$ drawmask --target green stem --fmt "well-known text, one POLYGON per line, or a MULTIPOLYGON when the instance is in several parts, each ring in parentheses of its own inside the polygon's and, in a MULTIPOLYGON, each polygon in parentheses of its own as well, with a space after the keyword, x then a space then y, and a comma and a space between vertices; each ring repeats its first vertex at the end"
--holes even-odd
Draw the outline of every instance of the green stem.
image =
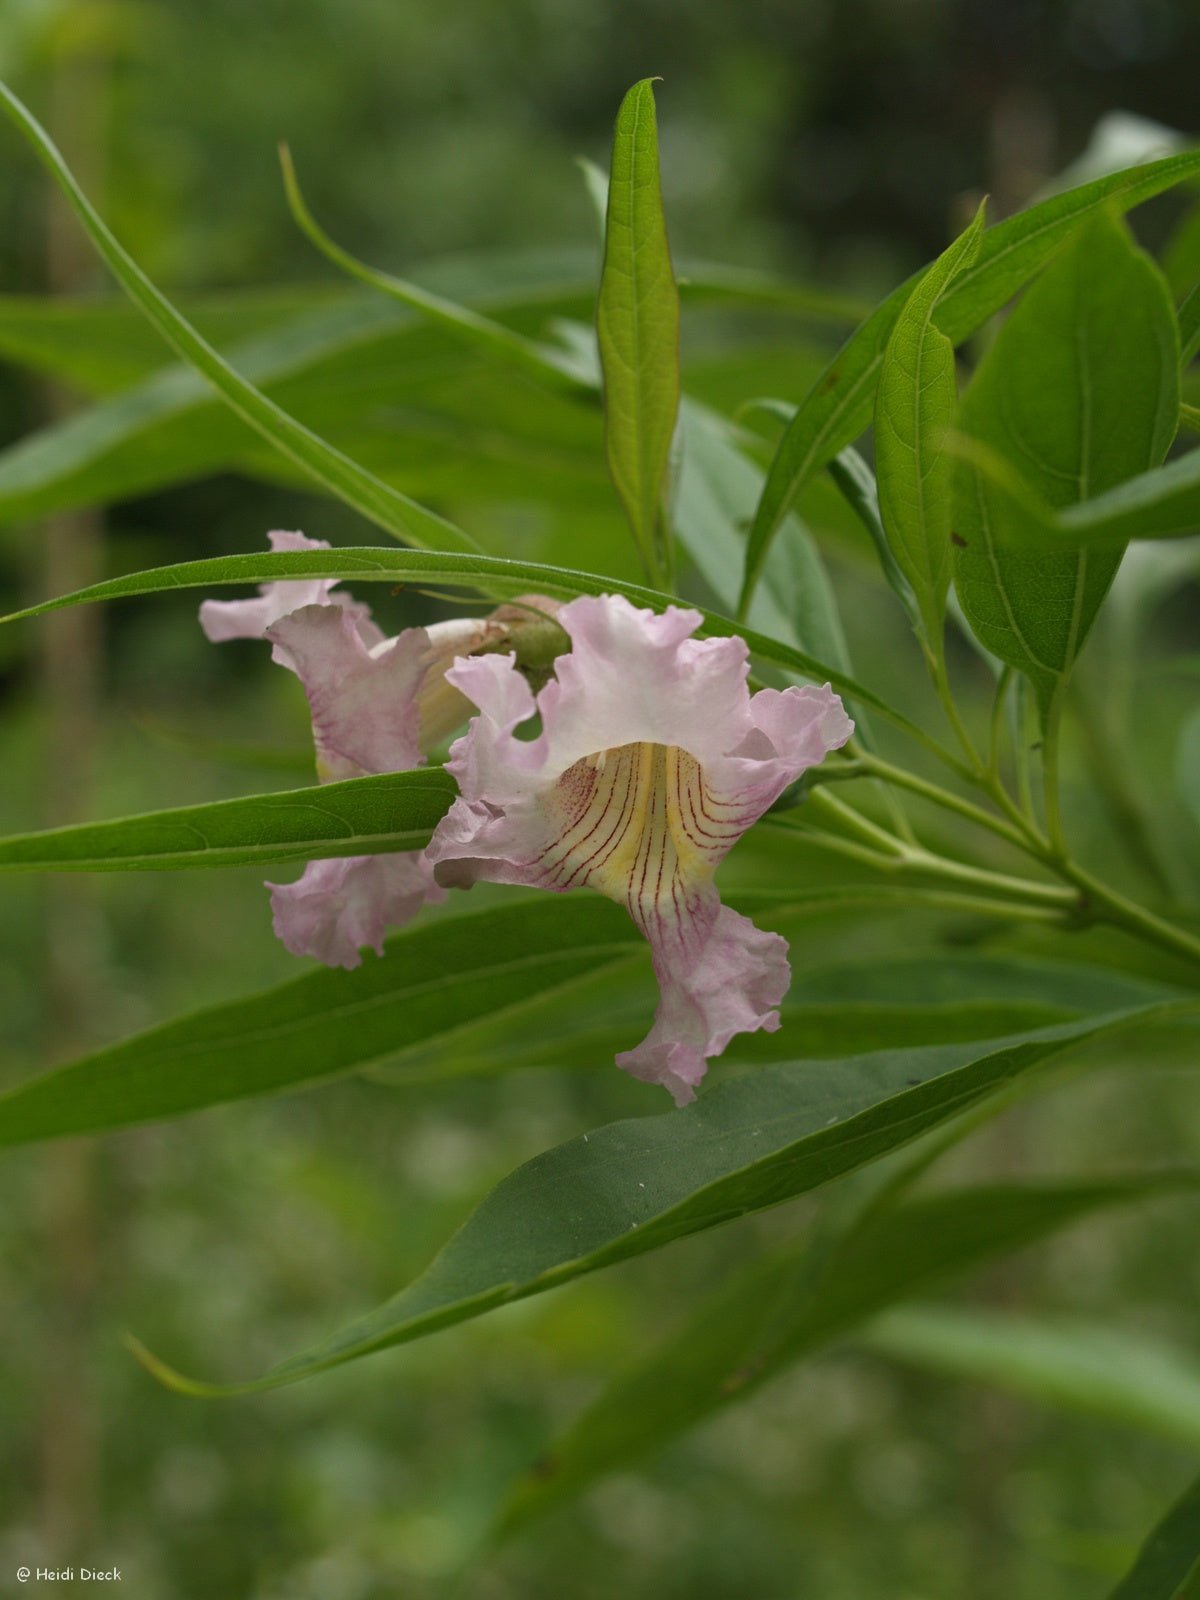
POLYGON ((1103 919, 1166 950, 1200 963, 1200 939, 1163 919, 1119 893, 1070 860, 1065 860, 1057 864, 1057 870, 1078 887, 1089 903, 1093 914, 1098 904, 1103 919))
POLYGON ((1060 804, 1059 739, 1062 716, 1062 701, 1060 693, 1055 693, 1051 700, 1044 719, 1042 738, 1042 763, 1045 824, 1050 851, 1056 861, 1067 862, 1068 853, 1063 833, 1060 804))
POLYGON ((1041 859, 1040 852, 1026 831, 986 811, 969 800, 867 752, 860 752, 859 766, 874 773, 886 782, 906 789, 989 830, 1018 848, 1041 859))

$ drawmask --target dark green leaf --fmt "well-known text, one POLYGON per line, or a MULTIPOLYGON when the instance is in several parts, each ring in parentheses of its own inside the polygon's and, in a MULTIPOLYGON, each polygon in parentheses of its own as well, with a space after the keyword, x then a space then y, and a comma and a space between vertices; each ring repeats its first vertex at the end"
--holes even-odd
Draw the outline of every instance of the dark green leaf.
MULTIPOLYGON (((719 1083, 682 1111, 609 1125, 539 1156, 510 1175, 485 1200, 422 1275, 386 1304, 246 1388, 274 1387, 431 1332, 745 1214, 773 1206, 877 1159, 1011 1084, 1022 1074, 1079 1044, 1197 1011, 1191 1001, 1138 1009, 1043 1030, 1008 1041, 884 1052, 827 1063, 809 1061, 768 1067, 719 1083)), ((158 1368, 170 1382, 200 1392, 213 1392, 158 1368)))

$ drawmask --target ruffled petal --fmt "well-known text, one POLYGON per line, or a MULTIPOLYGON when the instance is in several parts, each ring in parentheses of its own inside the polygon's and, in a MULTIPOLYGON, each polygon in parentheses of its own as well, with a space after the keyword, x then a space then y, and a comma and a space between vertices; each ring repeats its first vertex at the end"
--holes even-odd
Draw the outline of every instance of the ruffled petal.
POLYGON ((720 1054, 734 1033, 779 1026, 776 1009, 789 983, 785 941, 721 906, 712 878, 718 863, 788 785, 849 737, 854 727, 830 686, 747 692, 747 648, 740 638, 694 640, 700 614, 671 607, 661 615, 637 609, 619 596, 574 600, 556 614, 573 644, 535 700, 513 657, 490 655, 458 662, 447 677, 480 711, 450 754, 461 795, 436 830, 427 853, 442 885, 463 887, 480 880, 525 884, 558 892, 587 886, 624 905, 651 945, 662 997, 654 1026, 644 1043, 617 1060, 637 1076, 666 1085, 680 1104, 692 1097, 710 1056, 720 1054), (522 739, 516 731, 537 712, 543 725, 536 739, 522 739))
POLYGON ((267 638, 285 651, 304 688, 310 707, 318 771, 323 780, 338 780, 368 774, 410 769, 421 765, 419 696, 428 641, 424 629, 410 629, 368 651, 348 610, 315 604, 287 614, 268 629, 267 638))
POLYGON ((270 884, 274 931, 286 948, 296 956, 309 956, 329 965, 355 969, 361 962, 360 950, 366 946, 381 954, 385 929, 399 927, 411 920, 424 905, 437 903, 446 897, 434 880, 432 868, 421 853, 405 853, 324 859, 308 863, 299 881, 284 885, 270 884))
POLYGON ((639 1079, 666 1087, 679 1107, 695 1099, 695 1088, 705 1075, 708 1059, 720 1055, 735 1034, 757 1030, 774 1031, 780 1026, 777 1008, 791 983, 786 941, 778 935, 757 929, 747 918, 718 903, 710 927, 697 946, 693 924, 691 939, 682 940, 674 932, 651 937, 654 967, 660 990, 660 1001, 650 1033, 635 1049, 616 1055, 617 1064, 639 1079))
MULTIPOLYGON (((311 605, 336 606, 350 614, 364 642, 369 648, 383 640, 383 634, 370 619, 369 608, 346 595, 330 594, 338 579, 288 579, 262 585, 257 598, 231 601, 205 600, 200 606, 199 617, 203 631, 212 642, 221 642, 241 638, 262 638, 278 620, 294 611, 311 605)), ((294 552, 331 549, 327 541, 309 539, 301 533, 275 530, 268 535, 272 550, 278 552, 294 552)), ((294 671, 295 667, 282 646, 275 644, 273 659, 294 671)))

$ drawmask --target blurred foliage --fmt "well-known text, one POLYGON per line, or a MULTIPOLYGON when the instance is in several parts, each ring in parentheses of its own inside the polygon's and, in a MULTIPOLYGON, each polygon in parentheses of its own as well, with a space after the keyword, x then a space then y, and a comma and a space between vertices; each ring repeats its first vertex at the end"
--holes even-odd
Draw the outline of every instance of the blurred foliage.
MULTIPOLYGON (((1096 118, 1116 106, 1180 127, 1192 117, 1200 17, 1187 0, 833 0, 698 8, 667 0, 588 7, 576 0, 363 4, 316 0, 7 0, 0 13, 0 68, 58 128, 124 242, 172 290, 331 279, 287 218, 274 142, 289 139, 313 210, 347 248, 386 267, 528 243, 594 252, 594 224, 573 157, 605 159, 614 108, 630 80, 656 71, 675 251, 818 276, 831 287, 876 293, 940 249, 976 189, 1012 210, 1080 151, 1096 118)), ((39 1149, 8 1154, 0 1168, 0 1299, 9 1310, 0 1389, 0 1571, 67 1559, 46 1530, 73 1524, 81 1560, 122 1566, 129 1595, 310 1600, 415 1600, 444 1593, 510 1481, 622 1363, 753 1251, 793 1236, 812 1208, 804 1201, 292 1391, 220 1406, 184 1401, 156 1387, 118 1346, 126 1324, 193 1371, 254 1371, 393 1291, 514 1163, 583 1127, 643 1109, 639 1089, 616 1073, 528 1071, 435 1091, 364 1080, 99 1140, 88 1155, 85 1203, 62 1216, 63 1166, 39 1149), (78 1469, 50 1471, 65 1442, 78 1469)), ((898 1367, 855 1350, 794 1370, 474 1572, 463 1592, 491 1596, 820 1597, 824 1600, 1089 1600, 1104 1593, 1192 1468, 1184 1446, 898 1367)), ((245 792, 248 772, 194 747, 206 737, 305 751, 308 721, 295 693, 254 649, 207 647, 186 598, 109 612, 93 816, 245 792)), ((81 984, 87 1044, 288 975, 295 966, 273 940, 256 873, 110 879, 65 891, 92 950, 81 984)), ((1142 641, 1136 678, 1121 680, 1101 637, 1082 677, 1089 713, 1070 729, 1068 777, 1089 853, 1118 862, 1122 839, 1094 799, 1089 743, 1135 704, 1139 780, 1164 788, 1195 769, 1195 722, 1174 750, 1196 681, 1163 666, 1167 648, 1194 641, 1195 584, 1180 553, 1140 552, 1100 630, 1142 641)), ((976 1296, 988 1306, 1110 1316, 1186 1350, 1200 1290, 1193 1210, 1163 1208, 1095 1222, 985 1276, 976 1296)), ((1134 1099, 1105 1074, 1011 1113, 962 1155, 973 1174, 1185 1159, 1200 1139, 1200 1113, 1187 1075, 1164 1070, 1134 1099)), ((120 570, 189 554, 259 548, 266 525, 350 538, 354 519, 295 489, 225 477, 119 504, 109 516, 108 561, 120 570)), ((47 886, 10 880, 0 915, 0 1079, 12 1081, 64 1049, 41 969, 47 886)), ((34 631, 0 638, 0 827, 33 826, 55 768, 34 631)), ((919 706, 928 693, 886 596, 862 575, 869 548, 830 495, 808 507, 832 560, 855 663, 919 706)), ((721 408, 756 392, 799 396, 813 368, 785 365, 772 324, 691 311, 691 391, 721 408)), ((4 147, 0 279, 5 292, 41 292, 48 274, 44 184, 13 140, 4 147)), ((866 954, 934 954, 979 930, 918 915, 820 926, 792 941, 795 968, 866 954)), ((585 549, 617 525, 614 506, 569 506, 546 524, 528 504, 504 501, 487 515, 541 550, 569 523, 585 549)), ((46 413, 45 388, 13 372, 0 385, 0 429, 16 440, 46 413)), ((38 525, 8 533, 0 580, 26 594, 44 591, 38 525)), ((751 839, 727 871, 730 883, 770 881, 751 839)), ((811 882, 848 876, 797 845, 811 882)), ((431 606, 407 596, 390 603, 397 622, 431 606)), ((1200 874, 1195 828, 1181 873, 1200 874)))

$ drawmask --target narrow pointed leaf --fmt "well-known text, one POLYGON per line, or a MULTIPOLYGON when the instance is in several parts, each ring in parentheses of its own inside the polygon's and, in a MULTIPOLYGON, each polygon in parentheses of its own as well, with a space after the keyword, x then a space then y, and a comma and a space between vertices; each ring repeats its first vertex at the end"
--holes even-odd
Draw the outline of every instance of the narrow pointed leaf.
POLYGON ((900 313, 883 354, 875 410, 875 460, 881 516, 890 547, 918 602, 925 644, 936 655, 940 655, 945 601, 951 574, 951 493, 953 462, 944 445, 957 411, 957 377, 952 343, 933 321, 936 309, 955 281, 977 256, 985 214, 982 203, 972 223, 921 278, 900 313))
MULTIPOLYGON (((35 617, 67 606, 184 589, 268 582, 286 578, 319 576, 352 581, 451 585, 463 587, 499 597, 520 595, 533 589, 554 597, 621 593, 637 604, 658 609, 683 601, 644 586, 555 566, 473 554, 421 552, 378 547, 296 552, 265 552, 180 563, 100 583, 0 618, 0 624, 35 617)), ((925 736, 902 713, 839 668, 785 642, 765 636, 715 612, 703 612, 703 633, 721 636, 736 634, 744 638, 753 653, 817 682, 825 682, 921 739, 925 736)))
POLYGON ((97 251, 132 300, 184 360, 201 374, 243 420, 322 486, 389 533, 427 548, 461 550, 477 548, 469 535, 381 481, 313 433, 231 368, 157 289, 115 239, 83 193, 45 130, 10 90, 0 82, 0 105, 58 186, 97 251))
MULTIPOLYGON (((1018 305, 984 358, 964 396, 961 430, 1012 465, 1042 501, 1057 510, 1089 499, 1162 462, 1178 423, 1179 391, 1177 333, 1169 296, 1158 268, 1134 244, 1121 220, 1104 212, 1082 228, 1018 305)), ((1121 550, 1017 551, 1004 530, 1005 505, 994 498, 990 483, 966 460, 956 474, 954 584, 970 625, 985 647, 1030 678, 1044 714, 1070 672, 1119 564, 1121 550)))
POLYGON ((624 98, 617 120, 608 193, 604 262, 599 295, 597 325, 603 376, 606 451, 612 479, 649 572, 666 571, 663 520, 665 483, 679 403, 679 301, 671 264, 659 178, 656 120, 652 79, 637 83, 624 98))
MULTIPOLYGON (((719 1083, 682 1111, 609 1125, 538 1156, 505 1179, 478 1208, 424 1273, 389 1302, 240 1391, 278 1386, 442 1328, 743 1215, 773 1206, 898 1148, 1076 1045, 1169 1018, 1196 1014, 1200 1004, 1185 1002, 1128 1011, 1039 1031, 1010 1041, 881 1052, 869 1056, 766 1067, 719 1083)), ((171 1375, 167 1380, 190 1392, 230 1392, 171 1375)))
POLYGON ((452 779, 441 768, 425 768, 181 808, 0 838, 0 871, 129 871, 262 865, 338 856, 422 850, 457 792, 452 779))
POLYGON ((240 1099, 291 1090, 397 1057, 487 1016, 495 1023, 530 1000, 578 981, 642 949, 642 938, 621 908, 597 897, 545 898, 449 917, 396 934, 380 959, 368 955, 354 971, 319 968, 259 994, 184 1016, 27 1081, 0 1095, 0 1146, 134 1125, 240 1099))
MULTIPOLYGON (((766 554, 778 526, 804 486, 825 463, 859 436, 868 425, 884 349, 916 278, 895 289, 847 341, 810 388, 775 452, 750 534, 739 614, 743 614, 760 579, 766 554)), ((1126 210, 1200 174, 1200 152, 1191 152, 1118 173, 1057 195, 987 230, 976 258, 947 295, 937 317, 939 326, 956 346, 976 330, 1032 277, 1084 218, 1106 204, 1126 210)))

